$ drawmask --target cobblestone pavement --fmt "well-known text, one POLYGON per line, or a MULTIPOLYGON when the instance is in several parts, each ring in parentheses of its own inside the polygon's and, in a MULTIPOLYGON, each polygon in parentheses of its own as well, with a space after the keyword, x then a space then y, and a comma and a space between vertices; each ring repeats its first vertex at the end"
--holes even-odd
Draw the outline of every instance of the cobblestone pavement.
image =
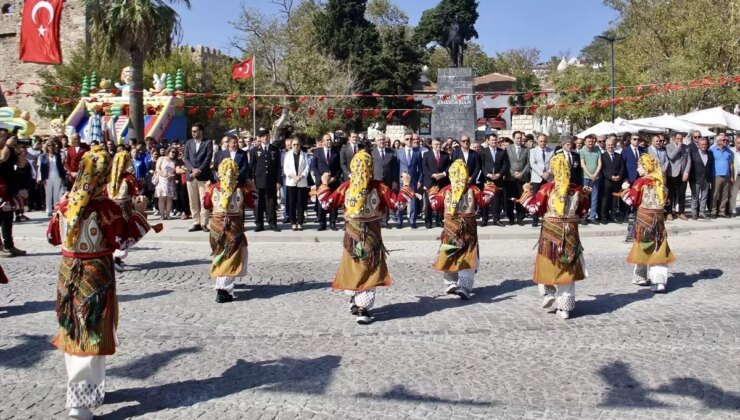
MULTIPOLYGON (((250 249, 250 274, 238 284, 235 303, 216 305, 208 276, 209 250, 204 233, 202 243, 154 242, 155 237, 144 239, 127 258, 128 270, 118 278, 121 313, 118 353, 108 359, 108 392, 99 418, 218 419, 348 418, 461 419, 477 418, 576 419, 740 418, 740 260, 740 243, 737 230, 688 233, 669 238, 678 261, 671 269, 667 295, 655 295, 630 283, 631 270, 624 260, 630 246, 617 238, 584 238, 590 278, 577 284, 578 303, 572 319, 565 321, 538 308, 541 300, 531 280, 534 239, 481 241, 481 263, 473 300, 464 303, 443 293, 441 276, 430 268, 437 244, 433 242, 389 242, 390 268, 396 284, 378 293, 375 325, 358 326, 347 312, 347 296, 328 289, 340 255, 340 243, 253 243, 250 249)), ((60 251, 38 240, 19 240, 17 246, 31 251, 28 257, 0 261, 13 283, 0 287, 0 418, 63 418, 66 374, 62 354, 48 343, 55 330, 54 291, 60 251)))

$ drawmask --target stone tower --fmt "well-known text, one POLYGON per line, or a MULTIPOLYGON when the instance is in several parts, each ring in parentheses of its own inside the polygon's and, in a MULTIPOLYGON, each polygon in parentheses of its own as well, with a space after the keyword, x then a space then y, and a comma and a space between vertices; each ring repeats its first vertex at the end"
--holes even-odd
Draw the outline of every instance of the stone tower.
MULTIPOLYGON (((15 91, 16 82, 40 82, 36 73, 47 65, 24 63, 19 62, 19 51, 21 16, 23 8, 23 0, 0 0, 0 64, 0 106, 12 106, 32 113, 32 120, 41 131, 48 126, 48 122, 41 119, 36 111, 38 107, 33 96, 6 94, 15 91)), ((71 53, 81 42, 90 43, 90 38, 87 29, 87 12, 80 0, 65 0, 62 11, 60 34, 63 60, 67 59, 71 53)), ((19 91, 25 93, 31 93, 39 89, 37 86, 23 85, 19 91)))

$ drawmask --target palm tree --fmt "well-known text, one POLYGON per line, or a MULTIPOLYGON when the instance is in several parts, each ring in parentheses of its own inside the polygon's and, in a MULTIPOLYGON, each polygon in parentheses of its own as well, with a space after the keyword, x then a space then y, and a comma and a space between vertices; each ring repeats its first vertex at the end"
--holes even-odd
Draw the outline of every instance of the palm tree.
POLYGON ((143 99, 143 66, 147 57, 168 54, 172 44, 180 39, 182 32, 179 15, 169 4, 181 3, 190 8, 190 0, 81 0, 88 9, 91 36, 106 54, 111 56, 119 49, 125 50, 129 55, 132 84, 129 99, 131 130, 140 142, 144 136, 143 99))

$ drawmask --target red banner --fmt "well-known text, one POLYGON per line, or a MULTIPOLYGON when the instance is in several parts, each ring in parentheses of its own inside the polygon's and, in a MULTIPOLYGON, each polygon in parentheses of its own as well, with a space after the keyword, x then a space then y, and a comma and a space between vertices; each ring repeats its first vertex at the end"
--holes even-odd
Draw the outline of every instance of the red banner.
POLYGON ((21 28, 19 57, 20 61, 44 64, 62 64, 62 57, 60 38, 60 21, 63 4, 63 0, 48 0, 44 1, 26 0, 23 8, 21 28))
POLYGON ((242 80, 252 78, 253 76, 254 55, 247 60, 236 64, 232 68, 232 76, 233 80, 242 80))

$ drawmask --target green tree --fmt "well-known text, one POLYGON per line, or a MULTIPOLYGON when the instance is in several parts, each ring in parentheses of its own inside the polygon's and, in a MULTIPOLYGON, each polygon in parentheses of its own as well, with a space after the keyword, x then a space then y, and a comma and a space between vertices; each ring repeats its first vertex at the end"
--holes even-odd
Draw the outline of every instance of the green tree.
POLYGON ((130 63, 132 82, 130 97, 130 110, 132 131, 137 138, 142 139, 144 135, 143 82, 143 74, 144 64, 147 57, 168 54, 173 41, 179 39, 181 32, 179 16, 169 3, 181 3, 190 8, 190 0, 82 0, 82 5, 88 8, 88 19, 91 35, 109 56, 115 56, 120 49, 126 52, 130 63))
POLYGON ((407 14, 390 0, 368 0, 367 7, 365 14, 366 19, 377 27, 380 28, 390 27, 407 26, 409 21, 407 14))
POLYGON ((531 72, 534 67, 540 60, 540 51, 535 48, 519 48, 507 50, 502 53, 497 53, 493 61, 493 67, 500 73, 510 75, 515 75, 523 73, 531 72))
POLYGON ((457 17, 459 26, 459 34, 466 42, 474 38, 478 38, 478 34, 475 28, 475 24, 479 16, 477 9, 479 3, 475 0, 441 0, 441 2, 436 6, 423 12, 418 26, 415 31, 415 37, 420 44, 425 46, 432 43, 450 50, 447 44, 450 26, 457 17))
POLYGON ((516 109, 519 114, 529 113, 529 108, 526 107, 534 104, 537 97, 537 93, 540 89, 539 82, 537 78, 530 72, 525 72, 518 74, 512 88, 516 93, 509 97, 509 104, 516 109))

